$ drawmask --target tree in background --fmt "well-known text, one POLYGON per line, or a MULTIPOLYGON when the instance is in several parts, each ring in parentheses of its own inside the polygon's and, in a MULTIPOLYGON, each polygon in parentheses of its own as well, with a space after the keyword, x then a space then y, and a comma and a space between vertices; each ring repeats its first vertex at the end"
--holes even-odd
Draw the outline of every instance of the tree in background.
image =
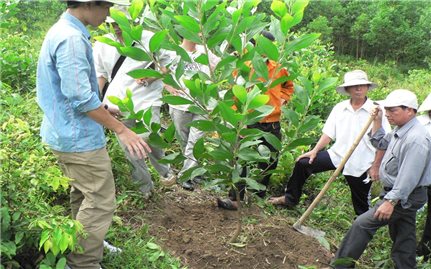
MULTIPOLYGON (((330 39, 337 53, 351 55, 357 58, 376 59, 380 61, 389 60, 394 60, 398 63, 419 67, 429 67, 431 63, 430 57, 431 53, 431 37, 429 25, 431 24, 431 1, 369 1, 351 0, 347 1, 337 0, 311 1, 309 8, 300 27, 312 31, 316 30, 316 18, 322 16, 327 18, 329 27, 333 30, 330 39)), ((324 37, 328 32, 323 32, 324 37)))

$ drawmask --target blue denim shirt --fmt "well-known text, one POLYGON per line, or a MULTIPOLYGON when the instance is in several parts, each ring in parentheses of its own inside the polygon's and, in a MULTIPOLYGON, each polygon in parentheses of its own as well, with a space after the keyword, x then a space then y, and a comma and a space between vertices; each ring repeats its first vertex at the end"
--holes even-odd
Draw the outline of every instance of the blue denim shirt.
POLYGON ((98 86, 93 59, 92 46, 89 40, 90 35, 83 23, 69 13, 64 13, 56 24, 51 27, 46 36, 41 49, 37 70, 37 101, 44 114, 43 120, 40 132, 43 142, 48 144, 52 149, 63 152, 84 152, 103 148, 106 144, 103 126, 89 117, 86 112, 96 109, 102 105, 98 95, 98 86))

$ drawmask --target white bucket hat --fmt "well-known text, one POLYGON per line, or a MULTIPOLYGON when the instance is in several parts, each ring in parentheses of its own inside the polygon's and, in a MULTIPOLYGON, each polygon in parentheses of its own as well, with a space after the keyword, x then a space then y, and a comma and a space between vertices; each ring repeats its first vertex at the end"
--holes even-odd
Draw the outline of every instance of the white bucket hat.
POLYGON ((417 109, 418 107, 418 103, 416 95, 412 92, 408 90, 404 89, 398 89, 393 91, 387 96, 385 100, 378 102, 385 107, 390 107, 405 106, 410 108, 417 109))
POLYGON ((431 94, 429 94, 426 98, 421 105, 418 110, 418 112, 422 112, 429 111, 431 110, 431 94))
POLYGON ((345 88, 350 86, 363 85, 369 85, 369 89, 367 90, 371 90, 377 87, 377 84, 374 83, 368 80, 367 74, 364 71, 360 70, 353 70, 355 71, 347 72, 344 76, 344 83, 336 88, 337 92, 341 94, 349 96, 345 88))

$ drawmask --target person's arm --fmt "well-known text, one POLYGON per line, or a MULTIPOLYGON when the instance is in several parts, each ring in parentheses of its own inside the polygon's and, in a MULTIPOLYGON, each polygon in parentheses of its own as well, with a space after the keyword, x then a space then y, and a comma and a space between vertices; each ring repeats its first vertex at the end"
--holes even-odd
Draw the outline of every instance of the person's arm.
POLYGON ((372 181, 378 181, 379 179, 379 169, 384 155, 386 151, 384 150, 377 150, 375 154, 375 158, 368 172, 369 175, 372 181))
POLYGON ((390 135, 385 135, 385 130, 391 127, 386 126, 384 127, 382 123, 383 121, 383 113, 379 105, 376 110, 372 112, 377 114, 374 120, 372 127, 368 135, 369 135, 371 144, 377 149, 376 151, 374 160, 369 170, 368 169, 368 174, 372 181, 379 181, 379 171, 382 160, 385 153, 390 140, 390 135))
POLYGON ((297 161, 302 158, 309 158, 309 163, 311 164, 314 160, 316 157, 318 152, 325 148, 331 142, 336 139, 336 123, 337 119, 336 118, 339 113, 339 104, 337 104, 332 110, 326 121, 324 126, 322 130, 322 134, 317 143, 312 150, 303 154, 299 156, 296 160, 297 161))
MULTIPOLYGON (((162 75, 166 74, 170 72, 171 71, 165 67, 167 66, 173 62, 176 56, 174 52, 162 49, 159 52, 152 56, 156 57, 155 58, 157 62, 157 64, 153 62, 149 62, 144 66, 142 66, 146 69, 153 69, 160 72, 162 75)), ((143 85, 145 87, 157 80, 161 79, 160 78, 154 77, 143 77, 135 80, 137 84, 143 85)), ((148 50, 150 40, 148 36, 144 36, 144 32, 142 38, 142 43, 147 45, 146 46, 148 50)))
POLYGON ((105 85, 108 81, 108 79, 107 79, 109 75, 112 70, 105 70, 105 66, 103 64, 106 55, 106 51, 105 48, 109 45, 96 41, 93 47, 93 54, 94 62, 98 84, 100 96, 102 96, 102 91, 105 85))
POLYGON ((98 84, 100 96, 102 96, 103 92, 102 94, 102 91, 106 83, 108 82, 106 78, 102 77, 98 77, 97 80, 98 78, 98 84))
MULTIPOLYGON (((142 85, 144 85, 144 87, 148 87, 147 86, 155 81, 160 79, 161 78, 153 77, 147 77, 143 78, 135 79, 136 83, 142 85)), ((170 70, 165 67, 163 65, 159 71, 159 72, 163 74, 163 75, 168 73, 169 71, 170 70)))
POLYGON ((315 146, 312 150, 305 153, 299 156, 296 160, 297 161, 303 158, 309 158, 309 163, 311 164, 314 160, 316 157, 317 153, 328 145, 332 140, 328 135, 324 134, 322 134, 319 140, 315 146))
POLYGON ((373 136, 378 130, 382 128, 382 122, 383 114, 382 109, 378 106, 377 106, 375 111, 372 112, 372 113, 374 116, 377 112, 377 116, 374 118, 372 127, 371 131, 370 136, 373 136))
POLYGON ((96 109, 86 112, 88 116, 97 122, 116 133, 123 144, 125 144, 128 150, 132 156, 136 156, 141 159, 147 155, 147 152, 151 152, 150 148, 144 140, 139 136, 128 128, 109 113, 102 105, 96 109))
POLYGON ((151 150, 142 138, 130 130, 109 113, 99 99, 97 92, 92 88, 90 80, 88 58, 85 52, 88 50, 88 41, 81 36, 72 36, 60 45, 57 50, 57 70, 62 81, 61 92, 68 100, 73 109, 81 113, 84 113, 97 122, 112 130, 118 134, 119 138, 126 146, 133 156, 137 155, 140 159, 146 156, 146 152, 151 152, 151 150))
POLYGON ((182 94, 181 90, 179 90, 170 85, 166 84, 164 84, 164 88, 171 94, 175 96, 182 95, 182 94))
POLYGON ((387 171, 391 173, 397 172, 396 177, 392 190, 387 193, 384 197, 384 201, 375 212, 374 217, 382 220, 386 220, 390 218, 394 209, 395 203, 400 202, 403 206, 407 201, 409 196, 418 185, 424 170, 427 166, 429 161, 427 157, 429 153, 429 148, 424 147, 424 143, 413 141, 407 145, 403 145, 404 150, 400 154, 399 156, 394 156, 392 162, 397 162, 397 165, 387 165, 397 170, 395 171, 387 171))

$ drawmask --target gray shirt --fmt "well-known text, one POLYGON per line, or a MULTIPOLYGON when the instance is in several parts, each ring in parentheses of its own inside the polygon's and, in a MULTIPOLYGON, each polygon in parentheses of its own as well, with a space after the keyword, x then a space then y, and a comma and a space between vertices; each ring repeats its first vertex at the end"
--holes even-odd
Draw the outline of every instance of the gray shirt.
POLYGON ((384 131, 381 127, 371 138, 372 144, 378 149, 386 150, 379 171, 380 179, 384 187, 392 189, 384 196, 385 199, 396 200, 400 200, 403 207, 406 208, 410 207, 408 200, 409 196, 415 188, 425 186, 431 185, 431 137, 423 126, 419 122, 415 117, 400 128, 396 127, 392 132, 385 135, 384 131))

